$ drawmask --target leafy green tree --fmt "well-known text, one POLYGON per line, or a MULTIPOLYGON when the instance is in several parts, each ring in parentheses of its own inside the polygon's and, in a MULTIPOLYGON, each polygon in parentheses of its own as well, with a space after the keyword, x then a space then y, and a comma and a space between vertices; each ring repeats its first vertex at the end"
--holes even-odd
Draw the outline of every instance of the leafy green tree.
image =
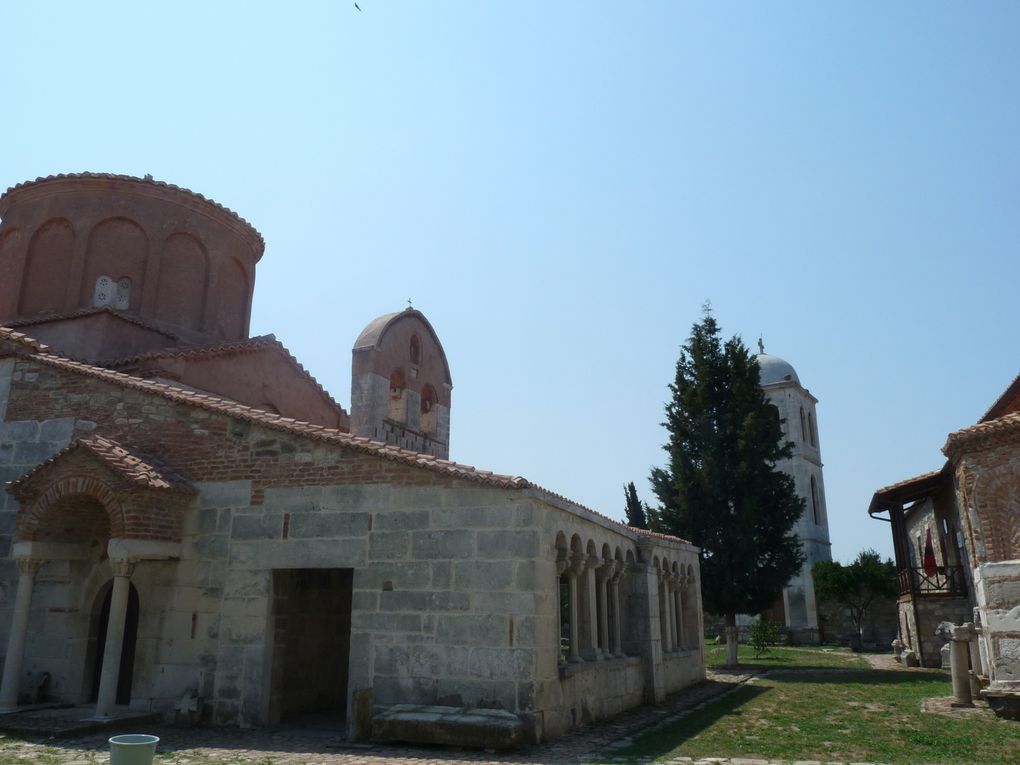
POLYGON ((630 526, 641 529, 648 529, 647 510, 647 505, 643 503, 639 500, 634 482, 630 482, 624 486, 626 504, 625 508, 627 523, 630 526))
POLYGON ((883 562, 878 553, 871 548, 860 552, 855 560, 847 565, 832 561, 817 561, 812 568, 816 595, 819 600, 833 602, 847 609, 859 636, 863 638, 864 620, 874 600, 895 598, 898 594, 898 585, 895 565, 890 558, 883 562))
POLYGON ((758 363, 738 337, 722 342, 716 321, 707 307, 701 321, 695 324, 680 354, 666 414, 668 465, 651 470, 651 483, 661 506, 650 512, 649 525, 653 530, 686 538, 702 548, 701 575, 705 611, 725 616, 728 667, 737 665, 736 613, 760 613, 772 605, 803 562, 803 553, 793 527, 805 508, 791 477, 776 467, 778 461, 791 455, 792 444, 784 440, 778 412, 761 390, 758 363))

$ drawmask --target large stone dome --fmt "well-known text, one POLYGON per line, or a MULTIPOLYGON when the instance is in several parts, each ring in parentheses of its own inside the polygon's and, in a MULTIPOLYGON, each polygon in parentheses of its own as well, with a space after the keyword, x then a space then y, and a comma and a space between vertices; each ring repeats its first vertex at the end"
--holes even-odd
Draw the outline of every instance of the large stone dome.
POLYGON ((793 382, 800 386, 799 378, 793 366, 779 357, 766 354, 758 354, 756 358, 760 368, 760 385, 767 386, 793 382))

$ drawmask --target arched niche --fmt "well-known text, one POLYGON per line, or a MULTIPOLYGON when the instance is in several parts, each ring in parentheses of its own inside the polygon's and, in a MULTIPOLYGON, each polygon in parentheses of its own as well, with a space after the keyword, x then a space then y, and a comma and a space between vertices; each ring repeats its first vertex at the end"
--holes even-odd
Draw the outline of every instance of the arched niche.
POLYGON ((93 228, 88 239, 79 303, 83 307, 97 307, 97 281, 105 277, 118 285, 127 285, 129 291, 118 300, 107 304, 118 309, 138 313, 148 254, 148 238, 140 226, 130 219, 117 217, 104 220, 93 228))
POLYGON ((0 229, 0 320, 17 315, 19 282, 21 267, 21 261, 16 250, 18 229, 9 228, 5 230, 0 229))
POLYGON ((30 316, 58 313, 62 310, 67 276, 70 270, 75 237, 71 223, 62 217, 46 221, 36 231, 29 245, 19 304, 19 315, 30 316))
POLYGON ((156 301, 156 317, 174 325, 196 330, 201 329, 208 282, 208 255, 202 243, 192 235, 184 233, 174 233, 164 243, 161 255, 156 301))
POLYGON ((216 326, 221 337, 228 339, 238 339, 244 336, 247 326, 248 301, 250 292, 248 276, 242 264, 235 258, 228 258, 220 263, 217 289, 214 298, 216 306, 216 326))

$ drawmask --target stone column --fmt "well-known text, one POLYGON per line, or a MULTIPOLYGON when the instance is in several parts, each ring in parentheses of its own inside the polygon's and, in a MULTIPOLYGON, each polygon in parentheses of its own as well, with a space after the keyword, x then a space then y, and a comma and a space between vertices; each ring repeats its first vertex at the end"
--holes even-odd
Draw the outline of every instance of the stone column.
POLYGON ((613 636, 612 645, 612 654, 617 657, 625 656, 622 639, 622 623, 620 589, 620 585, 625 565, 622 561, 615 561, 610 582, 614 616, 612 627, 613 636))
POLYGON ((979 695, 981 688, 979 677, 985 674, 983 670, 979 639, 980 627, 977 625, 972 625, 972 630, 971 637, 968 643, 971 669, 969 675, 972 697, 979 695))
POLYGON ((663 653, 670 653, 673 649, 671 633, 672 633, 672 617, 671 610, 669 606, 670 595, 669 588, 669 573, 662 569, 659 573, 660 622, 662 638, 662 649, 663 653))
POLYGON ((128 604, 130 583, 130 578, 135 565, 134 561, 111 560, 114 577, 101 676, 95 715, 96 719, 109 719, 115 706, 128 604))
POLYGON ((569 662, 583 662, 579 650, 580 626, 580 620, 579 598, 580 594, 579 579, 581 574, 584 570, 586 559, 586 555, 570 555, 569 568, 570 631, 570 641, 569 662))
POLYGON ((586 650, 585 658, 591 660, 597 660, 601 658, 598 643, 597 589, 596 580, 596 572, 602 565, 602 560, 598 556, 592 555, 587 558, 584 576, 587 595, 587 608, 585 628, 586 650))
POLYGON ((951 706, 956 707, 973 707, 969 671, 969 645, 974 633, 972 622, 957 626, 952 626, 950 631, 951 643, 950 655, 952 683, 954 699, 951 706))
POLYGON ((609 617, 607 607, 607 593, 611 571, 611 563, 606 562, 597 570, 596 575, 598 626, 599 643, 596 645, 600 660, 606 658, 612 654, 609 639, 609 617))
POLYGON ((676 628, 675 630, 678 650, 686 650, 686 637, 684 633, 684 622, 682 609, 683 607, 681 590, 684 586, 685 577, 677 574, 674 579, 674 610, 676 617, 676 628))
MULTIPOLYGON (((561 591, 561 580, 563 575, 567 570, 570 565, 564 550, 557 556, 556 565, 555 604, 557 618, 556 651, 557 663, 563 661, 562 651, 563 623, 563 611, 561 603, 562 592, 561 591)), ((569 578, 568 580, 568 591, 569 589, 569 578)))
POLYGON ((0 711, 11 711, 17 709, 21 670, 27 633, 34 582, 34 577, 43 561, 27 558, 19 558, 16 562, 20 573, 13 617, 11 623, 7 651, 4 666, 2 684, 0 688, 0 711))
POLYGON ((640 653, 645 682, 644 686, 644 702, 654 704, 661 703, 666 694, 665 679, 662 662, 662 643, 660 585, 658 571, 646 562, 651 559, 653 550, 650 544, 639 548, 642 560, 627 570, 633 585, 632 611, 628 615, 629 622, 633 625, 636 647, 640 653))

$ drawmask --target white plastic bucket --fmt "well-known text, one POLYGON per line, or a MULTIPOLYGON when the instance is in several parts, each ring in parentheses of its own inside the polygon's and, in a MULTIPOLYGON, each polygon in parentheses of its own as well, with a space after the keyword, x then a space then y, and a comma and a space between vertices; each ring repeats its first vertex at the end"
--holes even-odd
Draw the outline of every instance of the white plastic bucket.
POLYGON ((125 734, 112 737, 109 740, 111 751, 110 765, 152 765, 156 746, 160 739, 156 736, 144 734, 125 734))

